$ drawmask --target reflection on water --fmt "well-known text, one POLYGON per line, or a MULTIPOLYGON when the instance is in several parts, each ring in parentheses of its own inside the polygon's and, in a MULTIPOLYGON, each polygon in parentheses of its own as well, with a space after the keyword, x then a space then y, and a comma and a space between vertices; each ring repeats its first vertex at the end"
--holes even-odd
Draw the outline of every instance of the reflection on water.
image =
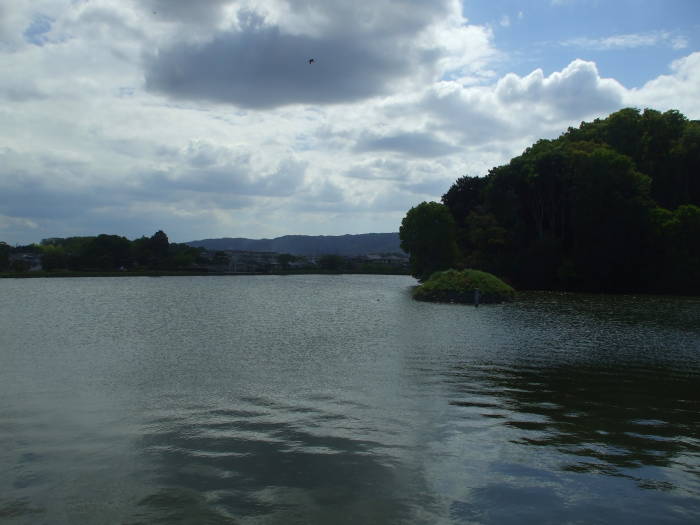
POLYGON ((385 453, 382 443, 329 435, 318 430, 333 421, 341 425, 344 418, 309 408, 301 410, 259 399, 241 399, 236 409, 193 410, 183 414, 159 417, 149 422, 141 443, 144 455, 155 465, 158 490, 139 501, 140 511, 137 521, 170 523, 185 520, 187 516, 199 516, 203 507, 208 519, 223 523, 236 517, 265 517, 265 523, 365 523, 381 517, 382 523, 414 522, 413 508, 425 509, 432 507, 431 495, 425 488, 412 486, 416 477, 389 453, 385 453))
POLYGON ((0 315, 0 523, 430 523, 698 523, 700 517, 700 300, 689 298, 528 294, 513 304, 480 308, 412 302, 409 278, 369 276, 300 276, 296 277, 117 279, 0 281, 4 302, 0 315))
POLYGON ((677 488, 672 480, 647 478, 654 472, 643 467, 681 467, 679 471, 693 475, 700 463, 700 428, 697 423, 700 411, 697 378, 681 372, 658 368, 630 369, 624 370, 601 366, 573 366, 505 368, 467 365, 455 368, 448 379, 455 392, 451 404, 479 412, 481 417, 501 419, 503 425, 516 429, 513 443, 555 450, 564 471, 590 473, 630 478, 641 488, 665 490, 677 488))

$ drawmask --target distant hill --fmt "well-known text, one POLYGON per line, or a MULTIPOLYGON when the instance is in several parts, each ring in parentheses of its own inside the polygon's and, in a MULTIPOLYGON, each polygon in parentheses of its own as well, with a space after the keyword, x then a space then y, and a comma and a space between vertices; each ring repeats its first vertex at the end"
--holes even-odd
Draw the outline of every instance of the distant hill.
POLYGON ((225 238, 197 240, 185 243, 194 247, 203 247, 208 250, 231 250, 287 253, 295 255, 312 255, 333 254, 350 256, 374 253, 403 253, 400 247, 399 233, 370 233, 366 234, 331 236, 319 236, 291 235, 270 239, 225 238))

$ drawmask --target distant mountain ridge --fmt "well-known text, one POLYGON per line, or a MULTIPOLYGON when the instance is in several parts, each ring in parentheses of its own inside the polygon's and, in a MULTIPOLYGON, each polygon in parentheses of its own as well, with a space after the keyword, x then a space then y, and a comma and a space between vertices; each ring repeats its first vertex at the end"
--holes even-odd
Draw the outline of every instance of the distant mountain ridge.
POLYGON ((225 238, 196 240, 184 243, 194 247, 203 247, 208 250, 229 250, 286 253, 297 255, 317 255, 330 254, 350 256, 374 253, 404 253, 400 247, 399 233, 369 233, 351 235, 327 236, 289 235, 271 239, 225 238))

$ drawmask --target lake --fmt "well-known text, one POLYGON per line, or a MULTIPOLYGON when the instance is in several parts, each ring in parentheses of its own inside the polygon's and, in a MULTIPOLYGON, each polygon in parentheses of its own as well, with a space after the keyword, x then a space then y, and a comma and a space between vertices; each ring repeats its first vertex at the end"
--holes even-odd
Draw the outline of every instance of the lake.
POLYGON ((473 306, 419 303, 409 297, 414 280, 404 276, 148 277, 0 280, 0 522, 4 524, 152 523, 239 524, 429 524, 700 523, 700 298, 527 293, 511 304, 473 306))

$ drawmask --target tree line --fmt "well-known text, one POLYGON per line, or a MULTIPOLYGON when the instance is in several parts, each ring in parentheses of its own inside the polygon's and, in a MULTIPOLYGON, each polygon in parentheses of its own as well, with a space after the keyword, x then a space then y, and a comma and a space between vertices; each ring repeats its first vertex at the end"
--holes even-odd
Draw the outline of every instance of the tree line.
POLYGON ((625 109, 570 129, 554 140, 540 140, 505 165, 492 168, 485 177, 465 176, 458 179, 442 197, 442 203, 423 203, 409 210, 400 229, 402 248, 410 254, 413 275, 424 280, 434 271, 454 267, 478 268, 502 276, 519 289, 540 289, 603 292, 642 292, 700 294, 700 121, 691 121, 678 111, 625 109))
POLYGON ((22 259, 12 260, 11 254, 33 254, 39 256, 43 270, 48 271, 62 270, 79 271, 162 270, 174 270, 191 267, 199 258, 203 249, 194 248, 184 244, 170 243, 166 234, 161 229, 149 237, 144 236, 133 241, 121 236, 103 234, 91 236, 43 239, 41 243, 13 248, 4 243, 0 243, 0 270, 22 271, 27 269, 21 267, 22 259))
MULTIPOLYGON (((150 237, 145 236, 131 241, 120 235, 104 235, 43 239, 41 243, 12 247, 0 240, 0 272, 21 273, 40 267, 45 272, 67 271, 78 272, 168 271, 231 272, 232 254, 225 251, 209 251, 202 247, 193 247, 186 244, 170 243, 166 234, 160 230, 150 237)), ((380 258, 365 256, 347 256, 328 254, 312 259, 287 253, 261 252, 251 252, 270 256, 261 258, 254 255, 245 255, 238 263, 246 268, 242 272, 267 273, 272 271, 291 272, 405 274, 406 270, 401 260, 384 260, 380 258)))

